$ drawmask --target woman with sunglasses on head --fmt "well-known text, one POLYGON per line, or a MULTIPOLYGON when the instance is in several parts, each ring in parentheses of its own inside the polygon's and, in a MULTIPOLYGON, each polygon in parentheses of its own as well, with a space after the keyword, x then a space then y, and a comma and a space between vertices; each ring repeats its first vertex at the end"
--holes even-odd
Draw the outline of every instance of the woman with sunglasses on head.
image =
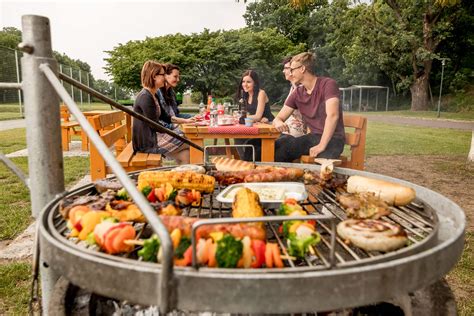
POLYGON ((296 55, 292 58, 289 71, 295 83, 300 84, 286 100, 284 105, 273 122, 274 127, 282 132, 288 131, 288 126, 285 122, 295 109, 301 112, 304 121, 310 129, 311 133, 295 138, 290 141, 278 139, 275 145, 275 161, 282 162, 291 162, 303 155, 309 155, 313 157, 336 159, 340 156, 344 148, 345 137, 342 107, 339 101, 339 89, 335 80, 327 77, 317 77, 314 71, 315 65, 315 57, 312 53, 307 52, 296 55))
POLYGON ((182 124, 185 123, 191 123, 195 121, 195 120, 191 114, 180 113, 179 111, 177 99, 176 94, 174 90, 177 86, 180 80, 180 69, 177 65, 171 64, 165 64, 165 85, 158 90, 157 96, 163 109, 172 117, 174 123, 182 124))
MULTIPOLYGON (((137 95, 134 103, 133 110, 138 113, 143 115, 152 120, 158 122, 161 112, 160 105, 155 95, 158 89, 164 85, 165 81, 165 70, 162 64, 152 60, 144 62, 141 72, 141 83, 143 88, 137 95)), ((157 139, 157 130, 146 123, 134 117, 133 119, 132 140, 133 148, 135 152, 164 154, 164 150, 158 146, 157 139)))
MULTIPOLYGON (((239 85, 236 99, 244 106, 241 108, 247 112, 247 118, 252 119, 254 123, 257 122, 267 123, 273 121, 274 117, 271 111, 268 97, 265 91, 260 88, 260 82, 257 73, 253 70, 246 70, 242 76, 239 85)), ((261 160, 261 139, 235 139, 234 144, 242 144, 253 145, 255 148, 255 157, 257 161, 261 160)), ((243 149, 239 148, 238 151, 241 157, 245 160, 249 161, 253 159, 251 149, 243 149)))

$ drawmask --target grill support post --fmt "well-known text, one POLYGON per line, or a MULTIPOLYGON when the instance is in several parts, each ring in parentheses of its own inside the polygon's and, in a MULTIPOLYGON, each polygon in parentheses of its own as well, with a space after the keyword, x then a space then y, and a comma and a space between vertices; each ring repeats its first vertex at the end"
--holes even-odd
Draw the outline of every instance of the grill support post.
MULTIPOLYGON (((64 171, 61 144, 59 100, 54 90, 39 68, 39 64, 48 63, 57 74, 57 61, 53 59, 49 18, 32 15, 24 15, 22 19, 22 42, 19 46, 24 53, 21 60, 25 109, 29 175, 32 216, 38 218, 41 211, 54 197, 64 191, 64 171)), ((48 314, 48 304, 50 295, 59 276, 40 257, 40 269, 42 289, 42 304, 44 316, 48 314)))

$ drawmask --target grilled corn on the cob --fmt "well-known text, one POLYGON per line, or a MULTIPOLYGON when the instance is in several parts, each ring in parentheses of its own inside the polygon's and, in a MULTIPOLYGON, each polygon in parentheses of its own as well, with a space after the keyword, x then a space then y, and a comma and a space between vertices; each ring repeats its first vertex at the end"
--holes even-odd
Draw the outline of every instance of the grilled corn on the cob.
MULTIPOLYGON (((234 218, 255 217, 260 217, 264 216, 263 210, 260 203, 259 195, 255 192, 247 188, 241 188, 236 193, 232 207, 232 215, 234 218)), ((263 223, 255 223, 259 226, 263 226, 263 223)))
POLYGON ((140 173, 138 179, 138 189, 141 191, 144 187, 149 186, 153 188, 159 187, 161 184, 170 183, 175 189, 194 189, 201 192, 211 193, 214 191, 215 181, 214 177, 207 175, 199 174, 192 172, 155 171, 146 171, 140 173))

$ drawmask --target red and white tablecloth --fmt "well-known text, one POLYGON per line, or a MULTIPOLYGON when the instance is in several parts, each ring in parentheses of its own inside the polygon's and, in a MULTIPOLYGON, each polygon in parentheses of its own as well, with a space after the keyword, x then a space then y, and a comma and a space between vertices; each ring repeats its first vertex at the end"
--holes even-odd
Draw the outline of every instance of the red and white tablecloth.
POLYGON ((207 131, 211 134, 236 134, 251 135, 255 135, 259 134, 259 130, 257 126, 247 127, 249 126, 242 125, 238 124, 240 125, 231 125, 225 126, 209 127, 207 131))

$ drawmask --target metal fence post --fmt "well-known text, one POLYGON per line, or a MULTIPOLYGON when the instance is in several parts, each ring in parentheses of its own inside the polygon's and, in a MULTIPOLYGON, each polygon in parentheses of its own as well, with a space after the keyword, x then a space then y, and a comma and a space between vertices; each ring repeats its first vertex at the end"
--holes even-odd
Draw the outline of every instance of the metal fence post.
MULTIPOLYGON (((71 96, 73 100, 75 100, 74 93, 74 86, 71 85, 71 96)), ((70 77, 73 78, 72 66, 69 66, 70 72, 70 77)))
MULTIPOLYGON (((82 90, 79 90, 80 94, 80 102, 82 108, 83 105, 83 94, 82 90)), ((79 69, 79 82, 82 83, 81 69, 79 69)))
MULTIPOLYGON (((87 86, 90 87, 89 77, 89 73, 85 73, 87 74, 87 86)), ((88 95, 88 101, 90 107, 91 100, 91 96, 89 92, 88 95)))
MULTIPOLYGON (((15 54, 15 63, 16 67, 17 83, 19 84, 21 83, 20 74, 20 70, 18 56, 18 51, 16 50, 14 50, 15 54)), ((23 118, 24 116, 22 106, 21 89, 18 89, 18 98, 19 102, 20 114, 23 118)))
MULTIPOLYGON (((20 47, 24 53, 21 62, 22 67, 23 89, 26 119, 27 144, 29 157, 28 161, 30 184, 30 192, 33 217, 37 218, 41 210, 58 194, 64 192, 64 174, 63 159, 61 147, 59 99, 51 85, 39 68, 40 64, 47 63, 57 73, 57 63, 52 54, 50 23, 48 18, 34 15, 23 15, 22 20, 22 41, 20 47)), ((42 282, 43 308, 46 315, 50 295, 58 276, 41 258, 40 270, 42 282)))

